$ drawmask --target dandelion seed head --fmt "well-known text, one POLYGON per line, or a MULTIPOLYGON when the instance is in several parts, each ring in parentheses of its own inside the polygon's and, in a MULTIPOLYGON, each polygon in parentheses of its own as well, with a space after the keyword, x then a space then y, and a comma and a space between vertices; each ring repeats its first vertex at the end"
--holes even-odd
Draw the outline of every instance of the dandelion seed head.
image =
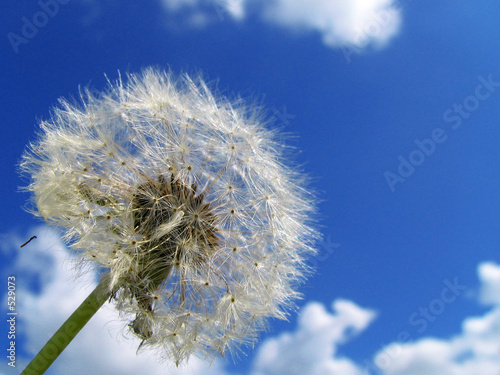
POLYGON ((201 78, 194 79, 186 75, 176 79, 172 73, 149 68, 136 75, 131 74, 113 83, 102 93, 82 92, 80 104, 62 99, 49 120, 41 122, 41 134, 24 154, 21 166, 32 178, 28 188, 33 194, 34 212, 50 223, 62 228, 71 248, 78 252, 82 260, 110 273, 109 293, 131 333, 141 340, 141 348, 157 349, 160 357, 178 364, 192 356, 210 357, 253 344, 268 318, 284 318, 299 296, 297 289, 307 272, 306 259, 312 254, 319 235, 314 226, 315 198, 307 189, 304 177, 286 163, 283 146, 276 131, 268 127, 259 110, 245 105, 240 99, 232 103, 212 92, 201 78))

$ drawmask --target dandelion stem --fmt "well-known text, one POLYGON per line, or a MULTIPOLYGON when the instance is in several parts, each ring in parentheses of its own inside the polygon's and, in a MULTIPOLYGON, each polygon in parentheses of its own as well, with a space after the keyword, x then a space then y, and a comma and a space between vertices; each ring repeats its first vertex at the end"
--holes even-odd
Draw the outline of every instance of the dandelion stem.
POLYGON ((64 323, 44 346, 23 371, 20 375, 39 375, 44 373, 72 340, 99 309, 109 297, 108 286, 110 277, 106 274, 101 277, 100 282, 90 294, 64 323))

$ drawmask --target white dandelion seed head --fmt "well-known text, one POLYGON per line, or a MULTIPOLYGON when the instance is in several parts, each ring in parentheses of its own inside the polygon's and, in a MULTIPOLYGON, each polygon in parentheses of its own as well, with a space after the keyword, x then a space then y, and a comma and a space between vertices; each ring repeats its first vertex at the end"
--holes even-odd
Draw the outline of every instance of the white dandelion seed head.
POLYGON ((49 222, 62 228, 72 248, 79 252, 83 262, 89 262, 110 272, 109 292, 122 316, 128 320, 128 329, 142 340, 141 348, 159 348, 160 357, 180 363, 193 355, 212 357, 254 342, 257 332, 264 328, 267 317, 284 318, 298 296, 297 287, 307 271, 305 260, 312 253, 319 234, 313 226, 314 196, 306 189, 304 177, 284 163, 284 148, 275 131, 268 129, 259 111, 214 95, 201 78, 193 79, 186 75, 176 79, 172 73, 149 68, 137 75, 130 74, 114 83, 103 93, 82 92, 80 105, 61 100, 49 121, 41 122, 41 135, 23 156, 21 168, 32 176, 28 190, 33 192, 35 212, 49 222))

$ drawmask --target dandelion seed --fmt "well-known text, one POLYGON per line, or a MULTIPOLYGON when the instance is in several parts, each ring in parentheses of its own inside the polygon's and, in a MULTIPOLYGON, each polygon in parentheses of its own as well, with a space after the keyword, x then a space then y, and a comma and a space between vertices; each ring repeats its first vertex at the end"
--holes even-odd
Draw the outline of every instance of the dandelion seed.
POLYGON ((180 364, 191 356, 212 357, 254 342, 257 332, 264 328, 268 318, 284 318, 298 296, 297 288, 307 271, 305 260, 314 250, 314 245, 319 236, 313 225, 314 197, 306 190, 303 176, 285 164, 284 147, 279 141, 276 132, 267 128, 259 112, 239 101, 234 104, 213 94, 202 79, 193 79, 186 75, 178 79, 168 72, 146 69, 141 74, 128 76, 111 84, 105 93, 82 92, 82 104, 73 104, 63 99, 53 112, 52 119, 41 123, 41 136, 23 156, 22 169, 31 175, 29 189, 34 195, 34 211, 48 222, 61 227, 72 249, 79 252, 81 259, 109 272, 106 290, 131 332, 141 340, 140 349, 154 348, 161 358, 180 364))
POLYGON ((37 236, 32 236, 32 237, 21 245, 20 244, 20 248, 24 247, 25 246, 32 241, 32 240, 37 238, 37 236))

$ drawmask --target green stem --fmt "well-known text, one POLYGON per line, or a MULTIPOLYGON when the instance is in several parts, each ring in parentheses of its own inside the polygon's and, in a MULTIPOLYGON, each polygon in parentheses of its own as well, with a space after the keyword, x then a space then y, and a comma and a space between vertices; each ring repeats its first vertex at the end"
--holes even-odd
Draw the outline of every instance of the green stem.
POLYGON ((107 274, 102 276, 100 282, 92 292, 63 324, 58 330, 39 352, 20 375, 40 375, 44 373, 72 340, 109 297, 108 287, 109 283, 109 278, 107 274))

